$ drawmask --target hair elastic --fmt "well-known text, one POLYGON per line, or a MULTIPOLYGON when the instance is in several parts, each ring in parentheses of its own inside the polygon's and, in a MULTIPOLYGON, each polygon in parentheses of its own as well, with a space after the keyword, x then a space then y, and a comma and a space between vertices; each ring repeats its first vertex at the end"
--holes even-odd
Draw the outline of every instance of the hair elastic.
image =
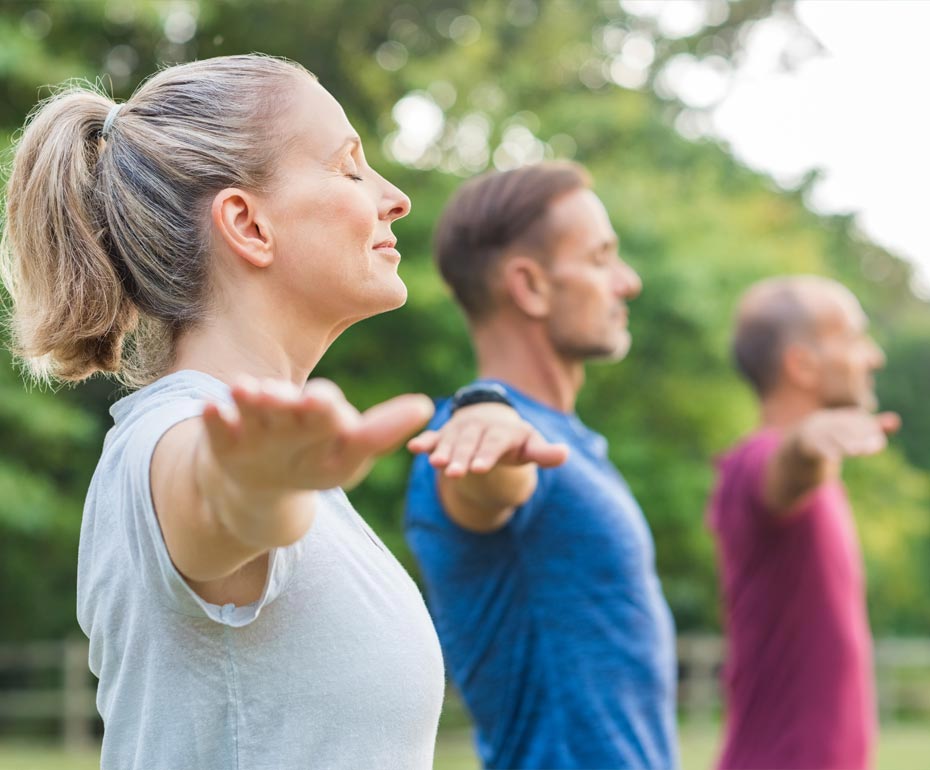
POLYGON ((113 123, 123 106, 123 104, 114 104, 111 108, 104 122, 101 132, 101 137, 106 140, 108 137, 112 127, 113 123))

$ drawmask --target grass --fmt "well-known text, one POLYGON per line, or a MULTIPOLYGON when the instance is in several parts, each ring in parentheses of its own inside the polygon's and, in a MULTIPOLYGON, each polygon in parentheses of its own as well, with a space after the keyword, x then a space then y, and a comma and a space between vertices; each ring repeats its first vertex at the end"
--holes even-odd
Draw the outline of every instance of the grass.
MULTIPOLYGON (((930 766, 930 725, 919 723, 885 725, 882 730, 875 770, 928 770, 930 766)), ((54 747, 12 742, 0 742, 0 770, 98 770, 99 755, 95 750, 80 754, 68 754, 54 747)), ((719 728, 715 724, 703 725, 688 724, 681 728, 681 754, 683 770, 707 770, 712 767, 716 754, 719 728)), ((436 753, 435 770, 478 770, 479 766, 472 748, 470 730, 459 728, 441 730, 436 753)))

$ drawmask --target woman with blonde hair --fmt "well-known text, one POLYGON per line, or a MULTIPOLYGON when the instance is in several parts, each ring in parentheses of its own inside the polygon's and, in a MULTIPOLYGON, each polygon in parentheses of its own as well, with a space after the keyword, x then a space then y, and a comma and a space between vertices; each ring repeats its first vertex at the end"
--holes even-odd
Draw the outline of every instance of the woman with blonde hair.
POLYGON ((359 414, 330 381, 306 380, 329 345, 353 322, 402 305, 406 296, 391 224, 410 210, 407 197, 368 166, 358 137, 336 100, 302 67, 275 58, 253 55, 218 58, 172 67, 155 75, 122 105, 88 88, 69 87, 37 107, 18 142, 7 190, 3 250, 4 279, 13 302, 14 348, 39 380, 79 381, 101 371, 136 389, 110 409, 114 419, 87 497, 79 549, 78 620, 90 640, 90 667, 100 680, 97 699, 104 726, 103 769, 429 768, 443 692, 443 668, 436 636, 417 588, 338 488, 362 477, 374 458, 394 447, 428 420, 433 406, 425 396, 404 395, 359 414))

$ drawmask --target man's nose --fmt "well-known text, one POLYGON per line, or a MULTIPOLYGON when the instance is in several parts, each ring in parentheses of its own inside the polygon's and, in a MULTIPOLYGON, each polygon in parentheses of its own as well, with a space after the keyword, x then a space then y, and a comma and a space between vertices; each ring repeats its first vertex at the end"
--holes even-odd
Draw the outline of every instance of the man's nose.
POLYGON ((615 277, 615 290, 617 295, 625 299, 634 299, 641 293, 642 287, 642 280, 636 271, 629 265, 621 260, 618 265, 615 277))

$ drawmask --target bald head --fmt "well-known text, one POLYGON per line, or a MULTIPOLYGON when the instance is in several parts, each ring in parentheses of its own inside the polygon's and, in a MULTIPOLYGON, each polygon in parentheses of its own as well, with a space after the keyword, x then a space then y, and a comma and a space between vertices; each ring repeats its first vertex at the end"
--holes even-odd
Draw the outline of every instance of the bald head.
POLYGON ((785 350, 793 343, 814 341, 822 325, 837 314, 862 313, 859 303, 851 292, 839 283, 825 278, 813 276, 793 276, 767 279, 753 285, 744 294, 739 304, 732 346, 733 357, 739 370, 749 381, 760 396, 766 396, 778 382, 785 350))

